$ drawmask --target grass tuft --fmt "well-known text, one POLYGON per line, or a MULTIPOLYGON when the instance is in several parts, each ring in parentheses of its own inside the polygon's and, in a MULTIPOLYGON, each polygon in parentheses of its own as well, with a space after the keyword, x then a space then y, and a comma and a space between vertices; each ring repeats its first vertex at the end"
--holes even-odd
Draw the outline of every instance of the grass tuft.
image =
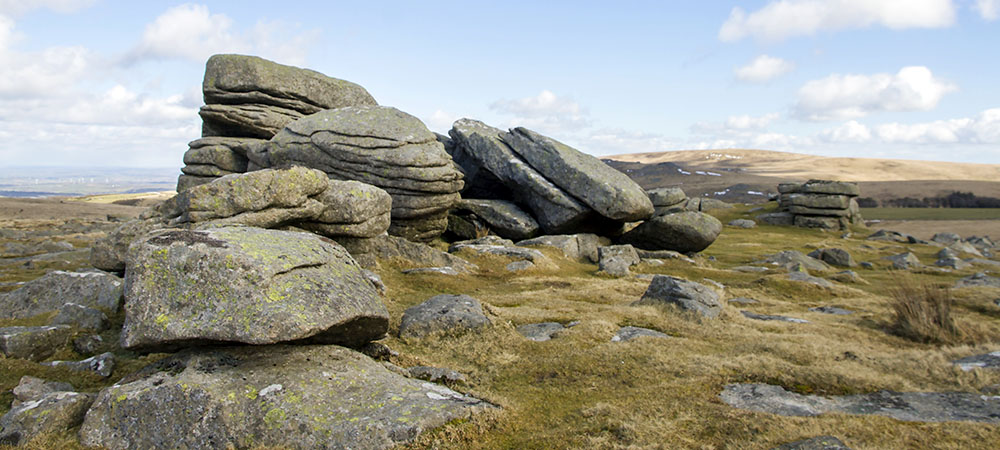
POLYGON ((925 343, 950 344, 964 340, 966 335, 951 315, 954 300, 948 288, 928 283, 919 284, 906 277, 899 277, 894 287, 890 289, 890 305, 894 314, 891 330, 895 334, 914 341, 925 343))

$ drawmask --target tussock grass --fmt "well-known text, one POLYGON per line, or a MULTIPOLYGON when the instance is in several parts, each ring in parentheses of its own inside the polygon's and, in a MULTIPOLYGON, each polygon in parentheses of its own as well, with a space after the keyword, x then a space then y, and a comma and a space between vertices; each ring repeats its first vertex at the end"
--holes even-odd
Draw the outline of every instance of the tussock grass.
POLYGON ((890 305, 894 314, 891 329, 897 335, 919 342, 944 344, 963 341, 968 334, 958 325, 952 315, 952 308, 955 302, 948 288, 926 283, 917 285, 901 274, 895 286, 890 289, 890 305))

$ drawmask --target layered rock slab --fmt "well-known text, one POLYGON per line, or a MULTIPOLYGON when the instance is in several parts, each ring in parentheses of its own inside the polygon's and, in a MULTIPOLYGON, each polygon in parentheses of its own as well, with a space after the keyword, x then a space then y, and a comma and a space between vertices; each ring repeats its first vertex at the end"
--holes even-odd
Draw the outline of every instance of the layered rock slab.
POLYGON ((267 163, 274 167, 303 166, 322 170, 332 179, 360 181, 383 189, 392 196, 391 224, 388 233, 423 242, 439 235, 447 228, 447 212, 459 198, 458 192, 463 186, 462 175, 435 136, 417 118, 390 107, 365 106, 326 110, 303 118, 289 124, 271 139, 267 146, 267 163))
POLYGON ((170 230, 153 233, 131 245, 126 276, 126 315, 121 338, 122 347, 137 349, 168 349, 200 343, 226 343, 268 344, 301 340, 357 346, 384 336, 388 326, 388 313, 375 287, 344 248, 332 241, 311 234, 243 227, 221 227, 199 231, 170 230))
POLYGON ((452 420, 465 418, 492 405, 435 384, 407 378, 392 372, 364 355, 338 346, 272 346, 268 347, 233 347, 208 350, 189 350, 161 361, 100 392, 80 431, 81 442, 88 446, 101 446, 112 449, 143 448, 253 448, 258 447, 383 449, 411 440, 423 431, 443 425, 452 420))

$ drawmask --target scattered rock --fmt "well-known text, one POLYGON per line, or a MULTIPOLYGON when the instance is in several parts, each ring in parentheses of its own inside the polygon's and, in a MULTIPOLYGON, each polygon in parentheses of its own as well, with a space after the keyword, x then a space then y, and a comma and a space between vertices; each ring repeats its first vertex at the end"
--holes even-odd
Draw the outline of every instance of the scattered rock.
POLYGON ((906 270, 921 267, 922 265, 916 255, 911 252, 907 252, 885 257, 883 259, 891 261, 893 269, 902 270, 906 270))
POLYGON ((751 229, 756 227, 757 225, 755 221, 747 219, 736 219, 731 221, 726 225, 733 227, 747 229, 751 229))
POLYGON ((818 259, 834 266, 847 267, 856 267, 857 265, 851 256, 846 250, 838 248, 822 248, 814 251, 807 255, 813 258, 818 259))
POLYGON ((675 305, 684 311, 693 311, 705 317, 712 318, 718 316, 722 306, 719 301, 719 295, 710 288, 704 285, 686 280, 669 276, 657 275, 653 279, 641 299, 632 305, 644 305, 667 304, 675 305))
POLYGON ((444 275, 448 275, 453 276, 461 274, 453 268, 445 266, 447 267, 434 267, 418 268, 406 269, 401 272, 405 274, 426 273, 435 273, 444 275))
POLYGON ((958 242, 962 242, 962 238, 958 234, 949 232, 939 232, 934 235, 931 239, 931 241, 939 243, 948 246, 958 242))
POLYGON ((831 280, 843 283, 860 284, 868 285, 869 283, 861 277, 855 272, 851 270, 846 270, 827 277, 831 280))
POLYGON ((16 446, 27 442, 39 435, 62 433, 81 424, 88 409, 94 401, 95 394, 85 394, 73 392, 50 392, 36 400, 24 402, 15 406, 0 418, 0 444, 4 444, 16 446))
POLYGON ((80 431, 81 443, 86 446, 102 446, 110 449, 153 448, 169 443, 176 447, 202 448, 208 443, 217 448, 249 448, 261 446, 285 446, 296 448, 346 447, 357 448, 386 448, 412 440, 421 433, 457 419, 463 419, 492 405, 436 384, 411 379, 394 373, 362 354, 337 346, 297 346, 244 346, 204 350, 189 350, 160 361, 100 392, 80 431))
POLYGON ((661 208, 670 208, 681 204, 687 200, 688 198, 681 188, 672 187, 660 188, 650 190, 646 192, 648 197, 656 210, 656 215, 662 214, 661 208))
POLYGON ((956 257, 950 257, 948 258, 944 258, 938 259, 935 263, 936 266, 942 267, 946 267, 951 268, 956 270, 960 270, 967 269, 973 265, 968 262, 964 261, 956 257))
POLYGON ((44 365, 55 367, 64 367, 74 371, 83 372, 92 372, 106 378, 112 375, 116 363, 116 359, 112 353, 107 352, 99 355, 78 361, 54 361, 42 363, 44 365))
POLYGON ((757 304, 761 303, 759 301, 751 298, 741 297, 737 297, 728 300, 729 303, 733 303, 741 305, 746 305, 757 304))
POLYGON ((938 393, 934 392, 912 392, 906 393, 887 391, 856 395, 825 397, 799 394, 787 391, 779 386, 763 384, 731 384, 726 386, 720 396, 729 405, 742 409, 788 416, 815 416, 830 412, 865 415, 870 414, 885 416, 904 421, 921 422, 968 421, 990 423, 1000 423, 1000 397, 990 397, 977 394, 953 392, 938 393))
POLYGON ((783 226, 789 226, 794 225, 794 220, 795 216, 793 214, 786 212, 774 212, 772 213, 766 213, 758 215, 755 219, 760 222, 768 225, 783 226))
POLYGON ((442 383, 450 385, 466 382, 466 377, 462 374, 450 369, 441 368, 426 366, 416 366, 408 369, 409 376, 415 378, 428 381, 435 383, 442 383))
POLYGON ((753 262, 756 264, 767 264, 781 267, 789 271, 801 269, 805 269, 811 271, 827 271, 831 269, 829 265, 820 260, 806 256, 800 252, 792 250, 786 250, 775 254, 765 255, 765 259, 753 262))
POLYGON ((599 258, 598 247, 610 244, 608 239, 589 233, 579 233, 581 234, 563 235, 547 235, 517 242, 517 246, 525 247, 536 246, 548 246, 555 247, 561 250, 566 258, 583 262, 599 263, 599 258))
POLYGON ((732 268, 732 270, 745 273, 763 273, 769 271, 770 269, 765 267, 755 266, 737 266, 732 268))
POLYGON ((444 294, 433 297, 418 305, 408 308, 403 314, 399 331, 400 338, 420 338, 437 332, 454 333, 485 327, 491 324, 490 320, 483 312, 482 306, 478 300, 466 295, 453 295, 444 294))
POLYGON ((239 342, 256 345, 303 340, 359 346, 383 336, 388 328, 388 314, 377 291, 348 253, 334 242, 312 234, 244 227, 221 227, 201 231, 173 230, 156 232, 134 243, 129 256, 126 312, 121 341, 124 348, 145 350, 174 348, 199 343, 239 342))
POLYGON ((832 283, 824 279, 809 275, 807 272, 801 271, 796 271, 788 273, 788 280, 794 281, 808 283, 824 287, 831 288, 834 286, 832 283))
POLYGON ((764 321, 780 321, 794 323, 809 323, 809 321, 802 319, 778 315, 759 314, 744 310, 740 310, 741 314, 746 317, 750 319, 764 321))
POLYGON ((672 250, 685 253, 702 251, 713 243, 722 230, 722 223, 715 218, 705 213, 688 211, 680 213, 658 216, 644 222, 621 236, 620 241, 646 250, 672 250))
POLYGON ((911 235, 883 229, 880 229, 865 239, 870 240, 902 243, 915 244, 926 244, 927 242, 911 235))
POLYGON ((0 293, 0 319, 15 319, 31 317, 40 314, 58 310, 68 301, 92 308, 101 308, 111 311, 117 311, 121 304, 123 288, 122 279, 109 273, 98 271, 70 272, 53 271, 27 283, 15 290, 7 293, 0 293))
POLYGON ((773 450, 851 450, 845 443, 833 436, 825 435, 783 444, 772 449, 773 450))
POLYGON ((809 311, 817 312, 826 314, 839 315, 849 315, 854 313, 854 311, 849 310, 837 307, 829 306, 822 306, 818 307, 809 308, 809 311))
POLYGON ((635 249, 640 258, 644 260, 651 259, 656 259, 660 260, 665 259, 678 259, 688 263, 694 263, 696 262, 692 259, 679 252, 671 250, 653 250, 635 249))
POLYGON ((960 279, 956 283, 954 288, 975 287, 980 286, 1000 288, 1000 277, 995 277, 989 276, 982 272, 960 279))
POLYGON ((599 257, 599 271, 615 277, 624 277, 630 275, 630 267, 639 263, 640 259, 634 247, 627 245, 603 246, 598 248, 599 257))
POLYGON ((1000 369, 1000 351, 985 354, 969 356, 953 361, 957 365, 964 371, 968 371, 977 368, 1000 369))
POLYGON ((58 325, 54 326, 37 326, 29 327, 17 326, 0 328, 0 350, 6 357, 36 361, 40 361, 46 359, 67 343, 72 332, 72 327, 65 325, 58 325))
POLYGON ((69 383, 48 381, 38 378, 30 376, 22 376, 18 384, 12 391, 14 398, 12 406, 17 406, 23 403, 38 400, 50 393, 55 392, 71 392, 75 390, 73 386, 69 383))
POLYGON ((54 317, 50 323, 52 325, 68 325, 87 330, 98 331, 102 331, 108 328, 109 324, 109 319, 102 311, 75 303, 66 303, 59 309, 59 313, 54 317))
POLYGON ((873 267, 875 267, 873 263, 869 262, 862 262, 858 265, 862 268, 870 270, 875 268, 873 267))
POLYGON ((563 330, 568 328, 559 322, 544 322, 543 323, 527 324, 518 326, 516 329, 518 333, 530 340, 538 342, 542 342, 550 340, 563 330))
POLYGON ((84 335, 73 339, 72 344, 74 351, 82 355, 92 355, 100 351, 104 344, 103 338, 100 335, 90 334, 88 335, 84 335))
POLYGON ((530 261, 524 260, 520 261, 515 261, 510 263, 505 266, 506 270, 513 272, 518 272, 526 270, 531 268, 536 265, 530 261))
POLYGON ((466 241, 455 242, 449 246, 449 252, 453 253, 465 250, 480 254, 487 254, 520 260, 530 261, 534 263, 544 262, 549 260, 544 254, 537 250, 515 246, 512 241, 500 238, 496 236, 487 236, 482 238, 466 241))
POLYGON ((972 255, 976 257, 982 257, 983 255, 977 248, 966 242, 959 241, 949 245, 948 248, 949 248, 959 253, 964 253, 972 255))
POLYGON ((611 339, 612 342, 626 342, 641 337, 664 338, 670 338, 670 336, 664 333, 651 329, 631 326, 627 326, 619 329, 611 339))

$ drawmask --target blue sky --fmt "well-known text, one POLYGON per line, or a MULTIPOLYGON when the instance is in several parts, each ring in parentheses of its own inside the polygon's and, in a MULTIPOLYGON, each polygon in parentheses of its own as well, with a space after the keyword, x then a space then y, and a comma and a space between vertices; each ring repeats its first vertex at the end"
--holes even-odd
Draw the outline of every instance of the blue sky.
POLYGON ((0 166, 80 165, 87 166, 179 167, 187 142, 200 136, 200 87, 206 58, 215 53, 247 53, 311 69, 361 84, 379 101, 419 117, 433 130, 445 133, 455 119, 469 116, 499 127, 527 126, 596 155, 691 149, 753 148, 825 155, 1000 163, 1000 0, 814 0, 667 2, 508 1, 504 2, 339 2, 218 1, 191 3, 161 1, 61 0, 0 0, 0 166))

